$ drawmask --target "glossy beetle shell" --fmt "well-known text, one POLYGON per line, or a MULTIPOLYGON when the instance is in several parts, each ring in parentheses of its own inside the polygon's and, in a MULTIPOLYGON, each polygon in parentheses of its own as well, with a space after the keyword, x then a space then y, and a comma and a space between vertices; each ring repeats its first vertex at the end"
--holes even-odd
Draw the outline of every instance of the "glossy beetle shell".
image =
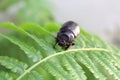
POLYGON ((57 44, 65 48, 66 49, 70 48, 69 47, 69 46, 74 45, 74 39, 78 36, 80 32, 80 28, 77 23, 76 23, 72 21, 67 21, 69 22, 64 23, 61 28, 57 35, 56 42, 57 43, 59 43, 57 44))
POLYGON ((60 28, 60 32, 65 30, 68 31, 66 30, 71 30, 76 38, 78 36, 80 32, 80 28, 77 23, 76 23, 72 21, 67 21, 69 22, 64 23, 61 29, 60 28))

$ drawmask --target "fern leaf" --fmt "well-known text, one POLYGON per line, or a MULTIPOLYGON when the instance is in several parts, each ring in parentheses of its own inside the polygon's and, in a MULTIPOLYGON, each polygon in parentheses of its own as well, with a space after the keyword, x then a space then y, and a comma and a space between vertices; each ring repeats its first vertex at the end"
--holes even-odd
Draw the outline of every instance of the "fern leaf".
POLYGON ((4 66, 8 69, 12 70, 12 71, 17 73, 22 74, 28 66, 26 66, 28 65, 24 63, 19 61, 16 59, 5 56, 0 56, 0 64, 4 66))
POLYGON ((36 71, 31 71, 31 73, 29 73, 26 80, 44 80, 42 76, 36 71))
POLYGON ((59 64, 52 62, 53 63, 49 62, 46 62, 44 67, 45 67, 46 70, 51 74, 58 80, 70 80, 71 78, 71 76, 66 72, 68 71, 63 70, 63 69, 59 64))
POLYGON ((99 65, 102 65, 107 71, 108 69, 108 71, 110 75, 114 75, 115 79, 118 79, 119 80, 120 78, 119 79, 120 75, 119 77, 120 74, 117 70, 116 72, 116 68, 112 65, 111 66, 111 62, 110 64, 105 58, 101 58, 104 56, 101 55, 100 57, 99 53, 95 55, 91 53, 92 54, 88 54, 92 56, 90 57, 94 57, 92 58, 99 63, 101 64, 99 65), (99 60, 99 58, 100 58, 100 59, 99 60))
POLYGON ((46 30, 50 32, 58 32, 60 28, 61 25, 55 24, 56 23, 52 23, 47 25, 43 28, 46 30), (53 27, 53 25, 54 25, 54 26, 53 27))
MULTIPOLYGON (((66 53, 69 53, 69 52, 78 52, 78 51, 92 51, 93 50, 94 51, 95 50, 95 51, 108 51, 104 49, 100 49, 100 48, 82 48, 82 49, 72 49, 67 51, 64 51, 51 55, 43 59, 36 63, 26 70, 25 72, 16 79, 19 80, 24 77, 26 74, 29 73, 30 71, 37 67, 37 66, 40 65, 41 63, 44 63, 46 61, 56 56, 58 56, 66 53)), ((53 64, 53 67, 51 67, 52 65, 51 66, 47 66, 47 67, 51 67, 51 69, 53 69, 54 70, 54 68, 53 67, 55 67, 55 65, 53 64)), ((57 72, 56 70, 55 72, 57 72)), ((62 68, 61 69, 62 70, 62 68)), ((59 66, 59 65, 58 65, 59 66)), ((56 69, 57 70, 57 69, 56 69)), ((55 75, 54 75, 55 76, 55 75)), ((61 76, 62 77, 62 76, 61 76)), ((63 78, 64 78, 64 77, 63 78)))
POLYGON ((102 80, 106 80, 106 79, 105 75, 102 74, 97 68, 97 66, 96 68, 94 64, 91 60, 85 53, 81 52, 81 53, 76 55, 77 60, 79 61, 86 66, 87 66, 87 67, 93 74, 97 79, 102 80))
POLYGON ((39 35, 51 35, 51 33, 40 26, 32 23, 33 24, 29 24, 25 23, 27 24, 23 24, 18 28, 21 28, 26 31, 31 31, 39 35), (33 26, 34 26, 34 27, 33 28, 33 26), (35 31, 37 32, 34 32, 35 31))
MULTIPOLYGON (((115 48, 112 46, 106 43, 97 37, 93 35, 88 34, 88 33, 81 29, 81 36, 77 37, 75 41, 76 45, 72 47, 71 46, 69 50, 64 51, 61 49, 53 48, 53 44, 55 43, 55 37, 53 36, 60 27, 56 25, 52 24, 47 26, 43 28, 38 25, 29 23, 28 24, 24 24, 19 27, 15 26, 14 24, 8 23, 3 23, 5 24, 0 24, 0 27, 5 28, 11 30, 13 34, 7 35, 9 34, 4 34, 0 33, 0 37, 1 36, 8 40, 19 47, 21 47, 19 48, 25 52, 22 54, 26 54, 28 58, 30 61, 34 61, 29 65, 28 63, 29 68, 20 67, 20 68, 21 69, 9 67, 14 64, 14 67, 23 66, 22 64, 17 64, 21 62, 15 57, 15 59, 11 58, 4 59, 1 59, 1 65, 9 69, 13 72, 18 72, 20 75, 15 78, 18 80, 27 80, 25 79, 32 80, 37 80, 39 79, 44 80, 49 78, 50 77, 46 78, 44 77, 51 75, 49 76, 53 78, 48 80, 56 80, 60 79, 65 80, 87 80, 85 79, 92 80, 106 80, 110 79, 114 80, 116 79, 120 79, 120 65, 119 61, 120 55, 120 50, 115 48), (14 34, 20 35, 20 37, 15 35, 14 34), (23 38, 24 37, 28 38, 27 39, 27 40, 23 38), (12 59, 14 61, 9 61, 12 59), (108 73, 103 73, 105 71, 108 73), (13 63, 16 62, 16 65, 13 63), (54 28, 54 29, 51 28, 55 27, 54 28)), ((17 52, 13 53, 16 54, 16 53, 17 52)))
POLYGON ((20 41, 20 40, 14 37, 7 36, 2 34, 0 34, 0 36, 1 36, 7 39, 13 43, 19 46, 21 49, 22 50, 25 52, 27 56, 33 60, 33 62, 35 62, 41 59, 43 57, 41 56, 40 55, 40 51, 37 51, 34 47, 27 45, 24 41, 20 41))
POLYGON ((101 53, 105 55, 102 55, 109 61, 112 63, 114 64, 112 65, 114 65, 118 68, 120 69, 120 65, 119 67, 120 64, 119 59, 115 58, 117 57, 111 53, 111 55, 105 53, 101 53))
POLYGON ((97 54, 97 57, 100 57, 102 58, 100 59, 104 61, 103 64, 104 64, 108 67, 106 68, 111 72, 109 73, 115 77, 115 79, 120 79, 120 71, 118 71, 116 67, 111 63, 108 63, 110 62, 106 59, 107 58, 100 54, 97 54), (101 56, 102 56, 103 57, 101 57, 101 56))
POLYGON ((47 46, 48 44, 43 39, 40 39, 38 38, 39 37, 39 35, 42 35, 43 34, 45 35, 45 34, 48 35, 48 34, 50 35, 53 36, 53 35, 51 35, 51 33, 49 31, 45 30, 45 29, 40 27, 40 26, 34 24, 24 24, 19 27, 24 30, 24 32, 27 32, 27 35, 32 38, 33 40, 36 41, 37 44, 40 46, 41 51, 44 51, 44 53, 47 53, 48 56, 49 54, 54 53, 54 50, 48 46, 47 46), (36 32, 33 31, 33 30, 36 30, 36 32), (46 52, 46 51, 49 51, 49 52, 46 52), (50 53, 48 54, 48 53, 50 53), (34 27, 33 27, 34 26, 34 27), (32 33, 31 33, 32 32, 32 33))
MULTIPOLYGON (((0 34, 0 36, 1 36, 7 39, 13 43, 17 45, 22 49, 20 50, 23 50, 29 58, 32 58, 33 62, 35 62, 41 59, 43 57, 40 55, 40 51, 37 50, 33 47, 27 44, 23 41, 19 41, 21 40, 16 38, 16 37, 4 35, 2 34, 0 34)), ((22 34, 26 34, 24 35, 28 34, 22 30, 18 28, 14 25, 9 23, 4 23, 6 24, 1 24, 2 27, 6 27, 11 29, 12 30, 20 32, 22 34)))
POLYGON ((13 79, 7 72, 1 71, 0 72, 0 80, 13 80, 13 79))
POLYGON ((67 55, 66 55, 62 57, 62 60, 63 64, 70 73, 70 75, 71 75, 73 80, 86 80, 86 77, 84 73, 85 73, 82 69, 82 67, 71 57, 67 55))

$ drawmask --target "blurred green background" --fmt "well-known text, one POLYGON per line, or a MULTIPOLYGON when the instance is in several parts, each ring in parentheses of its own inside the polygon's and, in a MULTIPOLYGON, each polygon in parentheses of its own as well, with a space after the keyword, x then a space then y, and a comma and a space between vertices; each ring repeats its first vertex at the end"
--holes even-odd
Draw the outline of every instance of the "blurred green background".
POLYGON ((36 23, 42 25, 50 23, 48 22, 53 22, 54 20, 52 12, 53 12, 53 4, 48 0, 0 0, 0 13, 2 17, 0 20, 0 22, 4 22, 8 21, 12 22, 16 24, 20 24, 24 22, 24 23, 27 22, 36 23))

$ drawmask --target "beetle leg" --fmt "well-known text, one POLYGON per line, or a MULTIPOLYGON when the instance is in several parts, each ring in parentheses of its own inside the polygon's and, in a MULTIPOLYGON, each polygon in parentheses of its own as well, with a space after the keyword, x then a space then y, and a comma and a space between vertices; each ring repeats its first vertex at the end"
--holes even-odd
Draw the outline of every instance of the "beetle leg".
POLYGON ((72 43, 72 46, 76 44, 74 43, 72 43))
POLYGON ((71 46, 67 46, 66 48, 65 46, 65 50, 66 50, 71 46))
POLYGON ((65 40, 63 40, 63 43, 66 47, 66 43, 65 40))

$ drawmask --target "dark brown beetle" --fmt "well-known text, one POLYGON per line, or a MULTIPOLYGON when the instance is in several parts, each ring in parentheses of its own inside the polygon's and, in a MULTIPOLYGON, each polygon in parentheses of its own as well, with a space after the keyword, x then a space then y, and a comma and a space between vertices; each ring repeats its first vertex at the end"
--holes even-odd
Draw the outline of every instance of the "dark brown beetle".
MULTIPOLYGON (((72 21, 67 21, 69 22, 64 23, 61 28, 57 35, 56 42, 56 44, 55 45, 58 43, 58 45, 62 46, 65 50, 67 49, 72 45, 74 45, 74 42, 73 42, 75 38, 79 35, 80 31, 80 28, 77 23, 76 23, 72 21)), ((54 46, 54 47, 55 47, 55 46, 54 46)))

